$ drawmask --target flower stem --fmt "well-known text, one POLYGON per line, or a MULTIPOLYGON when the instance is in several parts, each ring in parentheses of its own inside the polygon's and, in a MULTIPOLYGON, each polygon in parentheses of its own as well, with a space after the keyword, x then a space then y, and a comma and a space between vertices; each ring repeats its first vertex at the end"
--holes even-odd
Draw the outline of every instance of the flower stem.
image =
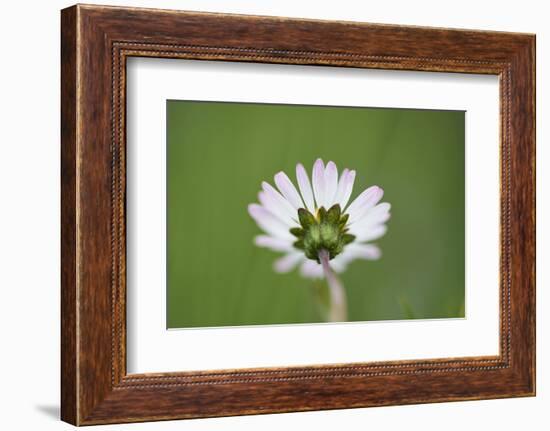
POLYGON ((319 251, 319 257, 323 270, 326 279, 329 287, 330 295, 330 300, 329 321, 334 322, 347 321, 347 304, 346 293, 342 284, 332 269, 329 264, 329 252, 323 249, 319 251))

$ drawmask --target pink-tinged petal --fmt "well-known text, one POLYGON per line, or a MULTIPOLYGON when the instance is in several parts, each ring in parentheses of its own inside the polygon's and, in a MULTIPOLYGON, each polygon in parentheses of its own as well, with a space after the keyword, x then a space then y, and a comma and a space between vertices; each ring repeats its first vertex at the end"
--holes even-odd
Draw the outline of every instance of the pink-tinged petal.
POLYGON ((296 174, 297 180, 302 197, 307 209, 312 213, 316 212, 315 211, 315 207, 313 193, 310 182, 309 178, 305 169, 302 164, 297 164, 296 169, 296 174))
POLYGON ((351 227, 349 232, 356 237, 356 241, 360 242, 364 242, 373 241, 380 238, 386 234, 387 230, 387 226, 383 224, 379 224, 377 225, 367 226, 361 229, 352 229, 353 226, 351 227))
POLYGON ((365 216, 370 222, 375 223, 384 223, 389 219, 390 215, 391 203, 383 202, 370 209, 365 216))
POLYGON ((376 245, 370 244, 364 244, 352 243, 346 246, 347 258, 370 260, 376 260, 381 257, 381 253, 380 249, 376 245))
POLYGON ((259 227, 271 236, 283 239, 293 239, 293 237, 290 233, 287 226, 263 206, 256 204, 250 204, 248 207, 248 211, 251 217, 255 220, 259 227))
POLYGON ((342 172, 339 179, 337 189, 334 198, 335 203, 339 203, 343 194, 343 191, 344 181, 347 176, 349 172, 349 169, 345 168, 342 172))
POLYGON ((337 273, 341 273, 345 271, 347 268, 347 263, 341 258, 342 254, 342 252, 329 262, 330 267, 337 273))
POLYGON ((290 252, 294 250, 293 243, 293 239, 284 239, 279 237, 275 237, 266 235, 259 235, 254 238, 254 242, 256 246, 268 248, 274 251, 281 252, 290 252))
POLYGON ((355 257, 352 251, 350 251, 349 246, 349 245, 345 246, 343 251, 330 262, 338 260, 339 264, 342 266, 347 267, 348 264, 354 260, 355 260, 355 257))
POLYGON ((380 187, 376 186, 372 186, 367 189, 360 194, 350 205, 345 212, 349 214, 349 218, 348 225, 358 220, 371 208, 379 202, 383 195, 383 191, 380 187))
POLYGON ((340 204, 341 210, 344 211, 352 192, 356 173, 354 170, 348 171, 350 170, 345 169, 341 176, 338 186, 338 188, 335 199, 335 203, 340 204))
POLYGON ((367 227, 385 223, 390 217, 390 212, 391 206, 388 202, 383 202, 367 210, 362 217, 352 224, 350 224, 350 229, 354 228, 361 229, 367 227))
POLYGON ((300 268, 300 272, 303 277, 314 279, 320 279, 324 277, 322 266, 315 261, 314 260, 306 259, 302 264, 300 268))
POLYGON ((341 199, 340 204, 343 212, 348 203, 352 193, 355 179, 356 177, 356 172, 357 171, 353 170, 349 172, 345 182, 343 196, 341 199))
POLYGON ((258 199, 262 205, 286 225, 288 226, 288 228, 296 226, 297 224, 296 222, 289 214, 274 196, 262 190, 258 194, 258 199))
POLYGON ((336 203, 334 200, 335 196, 338 186, 338 171, 336 166, 334 162, 330 161, 326 164, 325 173, 325 205, 327 209, 336 203))
POLYGON ((268 196, 274 200, 277 206, 282 212, 286 212, 289 217, 293 220, 297 222, 298 220, 298 216, 297 212, 287 200, 273 187, 268 183, 264 181, 262 183, 262 187, 264 191, 268 196))
POLYGON ((303 253, 293 252, 278 259, 274 262, 273 267, 274 271, 280 273, 287 273, 294 269, 304 258, 303 253))
POLYGON ((325 206, 325 178, 324 171, 325 173, 324 164, 322 159, 317 159, 313 166, 312 181, 313 188, 316 204, 318 208, 324 206, 325 206))
POLYGON ((278 188, 281 193, 293 207, 297 210, 300 208, 304 208, 303 202, 297 190, 288 177, 284 172, 280 172, 275 175, 274 180, 278 188))

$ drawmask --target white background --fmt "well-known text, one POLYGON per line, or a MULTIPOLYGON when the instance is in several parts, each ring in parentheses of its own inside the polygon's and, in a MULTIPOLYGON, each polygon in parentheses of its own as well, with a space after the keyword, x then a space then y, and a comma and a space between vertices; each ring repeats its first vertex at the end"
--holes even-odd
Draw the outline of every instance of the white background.
POLYGON ((498 355, 499 311, 499 216, 499 82, 496 76, 318 67, 140 58, 128 62, 128 152, 127 244, 128 248, 128 373, 340 363, 470 356, 498 355), (369 106, 397 108, 444 109, 466 111, 466 319, 433 319, 429 320, 309 325, 273 325, 251 327, 166 330, 166 201, 166 156, 163 144, 166 139, 166 99, 212 100, 347 106, 369 106))
MULTIPOLYGON (((53 430, 71 428, 57 420, 59 392, 59 60, 59 9, 71 3, 53 0, 49 1, 7 2, 3 4, 0 27, 3 52, 0 85, 1 120, 0 135, 0 177, 2 204, 0 215, 0 286, 2 293, 0 312, 2 341, 0 394, 2 406, 1 427, 9 430, 28 429, 53 430)), ((546 429, 550 420, 550 376, 548 363, 550 359, 550 298, 547 292, 549 272, 542 263, 549 260, 550 232, 543 220, 550 218, 550 171, 542 167, 550 165, 550 151, 546 145, 550 128, 544 120, 550 117, 549 69, 550 31, 547 24, 549 16, 542 1, 460 1, 448 3, 433 1, 362 2, 351 0, 309 2, 294 0, 253 1, 215 0, 185 1, 141 0, 111 2, 104 0, 105 4, 113 4, 241 13, 365 21, 387 23, 532 32, 537 32, 538 202, 538 287, 537 291, 538 331, 538 397, 531 398, 318 412, 99 427, 95 429, 198 430, 246 430, 291 428, 324 430, 347 429, 467 430, 486 427, 499 430, 546 429)))

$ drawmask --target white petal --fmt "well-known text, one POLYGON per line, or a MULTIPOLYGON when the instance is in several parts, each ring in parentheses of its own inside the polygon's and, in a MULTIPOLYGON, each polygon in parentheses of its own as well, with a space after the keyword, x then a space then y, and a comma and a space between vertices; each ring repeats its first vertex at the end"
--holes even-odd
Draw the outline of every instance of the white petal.
POLYGON ((274 188, 268 183, 264 181, 262 185, 263 190, 275 201, 280 210, 286 212, 291 219, 298 221, 298 216, 297 212, 287 200, 274 188))
POLYGON ((352 259, 348 261, 355 259, 376 260, 381 257, 381 252, 379 248, 375 245, 371 244, 364 244, 352 243, 347 245, 345 250, 346 254, 346 259, 352 259))
POLYGON ((296 226, 296 222, 289 214, 274 196, 264 191, 260 191, 258 194, 258 199, 263 206, 267 209, 282 222, 290 228, 296 226))
POLYGON ((335 203, 340 203, 343 193, 344 181, 349 173, 349 169, 345 168, 342 172, 339 179, 337 189, 334 198, 335 203))
POLYGON ((351 230, 355 229, 360 230, 373 226, 385 223, 390 217, 390 211, 391 206, 389 203, 383 202, 367 210, 363 216, 352 224, 349 225, 350 229, 351 230))
POLYGON ((264 231, 274 237, 285 239, 293 239, 293 237, 290 233, 288 227, 263 206, 256 204, 250 204, 248 207, 249 214, 264 231))
POLYGON ((279 237, 275 237, 266 235, 259 235, 254 238, 254 242, 256 246, 268 248, 274 251, 281 252, 289 252, 295 250, 293 246, 293 239, 284 239, 279 237))
POLYGON ((307 209, 313 214, 315 213, 315 207, 312 189, 309 178, 305 169, 302 164, 297 164, 296 169, 296 176, 300 191, 307 209))
POLYGON ((338 261, 340 265, 346 267, 351 261, 355 260, 355 257, 353 252, 349 250, 349 245, 347 245, 346 247, 345 245, 343 252, 341 253, 333 259, 333 261, 337 260, 338 261))
POLYGON ((297 210, 300 208, 304 208, 304 205, 300 196, 297 190, 288 177, 284 172, 280 172, 275 175, 274 180, 279 190, 282 194, 293 207, 297 210))
POLYGON ((356 241, 361 242, 373 241, 380 238, 385 234, 387 230, 387 226, 383 224, 377 224, 379 225, 367 226, 362 229, 353 229, 350 226, 350 233, 356 236, 356 241))
POLYGON ((331 260, 330 260, 329 264, 332 269, 337 273, 341 273, 345 271, 347 266, 347 262, 343 259, 342 260, 343 253, 342 253, 331 260))
POLYGON ((300 272, 303 277, 314 279, 319 279, 324 277, 322 266, 313 260, 307 259, 301 264, 300 272))
POLYGON ((350 205, 346 211, 349 215, 349 219, 348 223, 350 224, 354 222, 360 218, 371 208, 379 202, 383 195, 383 191, 380 187, 376 186, 372 186, 367 189, 360 194, 350 205))
POLYGON ((364 218, 372 223, 382 223, 386 222, 389 218, 390 214, 391 204, 386 202, 384 202, 377 205, 371 209, 365 214, 364 218))
POLYGON ((281 273, 285 273, 289 272, 297 266, 299 262, 303 260, 304 256, 302 252, 292 252, 280 258, 275 261, 273 267, 276 272, 281 273))
MULTIPOLYGON (((300 271, 301 275, 307 278, 318 279, 324 278, 324 273, 322 267, 322 265, 313 260, 305 259, 301 266, 300 271)), ((337 273, 343 273, 346 269, 347 263, 343 257, 344 253, 341 253, 329 262, 330 267, 337 273)))
POLYGON ((324 171, 325 173, 324 164, 322 159, 317 159, 313 166, 312 181, 313 188, 316 204, 318 208, 325 205, 325 178, 324 171))
POLYGON ((336 203, 334 200, 338 185, 338 171, 336 166, 334 162, 330 161, 326 164, 325 173, 325 200, 326 210, 336 203))
POLYGON ((335 199, 335 203, 339 203, 343 213, 352 193, 356 172, 353 170, 350 171, 346 169, 342 174, 339 183, 338 188, 335 199))

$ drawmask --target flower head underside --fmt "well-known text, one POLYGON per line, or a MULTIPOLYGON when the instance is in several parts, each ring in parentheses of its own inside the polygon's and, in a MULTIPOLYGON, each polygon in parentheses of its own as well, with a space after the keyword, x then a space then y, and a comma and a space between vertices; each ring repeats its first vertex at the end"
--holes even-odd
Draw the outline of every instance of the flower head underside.
POLYGON ((297 164, 296 171, 297 189, 284 171, 277 173, 274 178, 276 188, 266 182, 262 182, 262 190, 258 193, 259 204, 249 204, 248 212, 265 234, 255 237, 255 244, 285 254, 275 262, 274 269, 278 272, 288 272, 298 266, 302 275, 308 278, 323 278, 323 270, 319 258, 320 252, 325 251, 329 257, 331 268, 336 272, 343 272, 351 261, 358 259, 375 260, 380 258, 380 249, 369 242, 377 239, 384 235, 387 229, 386 222, 390 216, 390 203, 379 203, 383 195, 383 190, 377 186, 370 187, 365 190, 348 205, 353 189, 356 174, 354 170, 344 169, 339 176, 335 162, 329 161, 326 165, 319 158, 313 165, 311 180, 302 164, 297 164))

